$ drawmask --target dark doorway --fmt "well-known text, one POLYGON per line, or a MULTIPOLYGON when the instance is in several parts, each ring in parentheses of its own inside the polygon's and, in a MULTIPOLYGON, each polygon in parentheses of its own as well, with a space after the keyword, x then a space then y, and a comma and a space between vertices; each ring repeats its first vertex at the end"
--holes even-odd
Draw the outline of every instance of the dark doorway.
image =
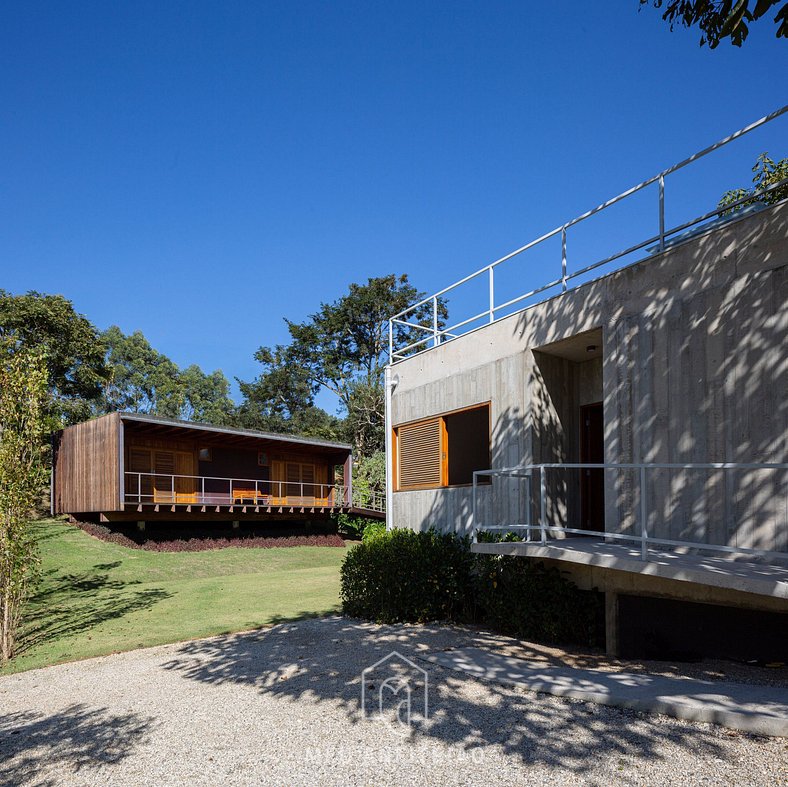
MULTIPOLYGON (((580 493, 581 529, 604 532, 604 470, 584 468, 580 470, 580 493)), ((600 402, 580 407, 580 463, 604 463, 604 443, 603 404, 600 402)))

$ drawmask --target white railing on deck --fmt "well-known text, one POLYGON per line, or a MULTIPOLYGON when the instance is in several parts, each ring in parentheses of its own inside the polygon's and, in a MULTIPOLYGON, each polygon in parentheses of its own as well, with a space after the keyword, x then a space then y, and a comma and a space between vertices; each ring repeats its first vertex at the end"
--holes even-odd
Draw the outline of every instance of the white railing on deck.
POLYGON ((134 504, 253 506, 344 508, 360 508, 381 513, 385 513, 385 495, 367 490, 348 490, 345 485, 286 481, 134 472, 126 470, 124 502, 134 504))
MULTIPOLYGON (((641 559, 647 560, 649 549, 680 548, 706 550, 788 560, 788 463, 544 463, 508 468, 477 471, 473 472, 472 505, 470 528, 476 543, 479 532, 523 532, 529 542, 536 533, 541 543, 568 535, 593 536, 603 539, 630 541, 640 546, 641 559), (720 503, 720 495, 743 498, 738 503, 744 508, 749 501, 753 507, 746 515, 771 517, 770 522, 775 534, 774 541, 784 543, 783 549, 761 549, 747 545, 659 537, 655 535, 670 527, 669 516, 664 515, 666 506, 676 516, 696 507, 699 499, 676 501, 680 495, 693 496, 692 486, 699 482, 686 476, 693 473, 723 473, 725 478, 709 481, 702 494, 720 503), (605 519, 609 520, 608 511, 621 514, 630 521, 633 532, 599 531, 567 526, 551 521, 548 512, 562 507, 566 513, 566 500, 570 494, 578 496, 580 485, 559 481, 560 494, 552 493, 553 500, 558 506, 551 505, 550 483, 554 483, 558 471, 598 470, 616 475, 612 482, 607 478, 605 492, 611 487, 615 492, 615 480, 621 482, 623 473, 634 477, 626 486, 625 501, 607 501, 605 519), (526 479, 524 502, 525 522, 485 523, 480 515, 479 496, 479 478, 497 478, 526 479), (732 491, 731 474, 753 473, 762 471, 779 475, 769 494, 771 513, 762 511, 767 501, 758 498, 754 478, 741 480, 737 496, 732 491), (683 474, 684 478, 668 492, 667 498, 656 500, 649 497, 649 483, 656 472, 673 472, 683 474), (537 494, 539 524, 531 523, 533 487, 537 494), (660 507, 664 513, 662 521, 658 521, 660 507)), ((684 518, 685 528, 706 526, 684 518)), ((732 530, 737 533, 737 522, 732 530)))
MULTIPOLYGON (((753 201, 753 196, 749 195, 724 206, 717 206, 712 210, 670 228, 665 227, 665 179, 672 174, 692 164, 705 156, 788 112, 786 105, 686 159, 517 249, 393 316, 389 321, 389 359, 394 363, 459 336, 485 324, 492 323, 522 309, 511 309, 524 301, 540 296, 544 300, 570 288, 570 284, 601 267, 653 245, 655 251, 663 251, 667 245, 684 239, 680 235, 702 223, 728 213, 735 209, 753 201), (567 245, 568 231, 573 227, 650 186, 656 183, 658 187, 657 214, 657 232, 633 245, 569 273, 567 245), (495 268, 550 239, 560 235, 561 242, 560 276, 536 288, 500 303, 495 300, 495 268), (449 327, 440 327, 441 300, 459 287, 480 277, 487 277, 488 299, 478 313, 449 327), (396 332, 410 342, 401 347, 396 346, 396 332), (426 311, 431 315, 418 324, 419 314, 426 311), (415 333, 424 335, 414 341, 409 341, 415 333)), ((758 192, 759 196, 783 187, 788 181, 785 179, 758 192)))

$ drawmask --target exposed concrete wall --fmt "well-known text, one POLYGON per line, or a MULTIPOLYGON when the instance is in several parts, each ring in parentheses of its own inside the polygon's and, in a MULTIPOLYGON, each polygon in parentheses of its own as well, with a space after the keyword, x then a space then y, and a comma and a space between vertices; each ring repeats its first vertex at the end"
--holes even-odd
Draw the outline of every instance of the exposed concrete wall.
MULTIPOLYGON (((605 453, 607 462, 787 461, 788 440, 788 202, 701 235, 648 260, 571 291, 395 365, 399 381, 392 398, 392 425, 490 400, 493 468, 543 461, 568 461, 572 415, 599 383, 599 367, 576 364, 574 389, 565 360, 535 355, 532 350, 600 326, 603 332, 601 379, 605 418, 605 453), (564 385, 565 398, 553 394, 564 385)), ((763 472, 732 475, 712 474, 694 481, 664 472, 649 477, 650 531, 653 535, 782 550, 788 549, 788 515, 784 474, 763 472)), ((432 526, 466 532, 470 525, 471 491, 463 488, 394 493, 392 524, 420 529, 432 526)), ((525 521, 526 482, 507 479, 479 491, 484 522, 490 525, 525 521)), ((621 472, 606 482, 606 525, 609 530, 636 530, 637 491, 635 474, 621 472)), ((571 512, 571 500, 551 502, 558 521, 571 512)))

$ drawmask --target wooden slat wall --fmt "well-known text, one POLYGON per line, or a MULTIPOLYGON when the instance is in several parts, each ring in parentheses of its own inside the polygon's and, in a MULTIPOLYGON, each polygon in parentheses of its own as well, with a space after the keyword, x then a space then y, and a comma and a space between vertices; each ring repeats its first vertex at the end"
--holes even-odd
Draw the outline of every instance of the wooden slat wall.
POLYGON ((119 435, 120 423, 118 414, 111 414, 94 420, 68 427, 61 433, 55 459, 53 499, 55 514, 72 513, 106 512, 121 510, 119 483, 119 435))

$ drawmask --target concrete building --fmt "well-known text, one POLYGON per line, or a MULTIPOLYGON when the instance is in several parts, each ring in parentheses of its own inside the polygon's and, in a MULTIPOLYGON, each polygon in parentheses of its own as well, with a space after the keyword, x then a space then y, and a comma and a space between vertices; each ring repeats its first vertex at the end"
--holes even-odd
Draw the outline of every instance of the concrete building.
MULTIPOLYGON (((544 560, 568 572, 579 586, 606 593, 607 650, 632 655, 691 653, 788 660, 788 318, 788 200, 773 205, 723 215, 715 209, 687 233, 685 225, 666 231, 661 209, 659 234, 617 258, 628 262, 639 251, 642 259, 589 281, 595 272, 567 273, 566 236, 574 221, 556 230, 564 251, 561 278, 523 299, 498 305, 494 293, 493 266, 477 274, 490 284, 490 308, 458 327, 442 328, 437 317, 445 291, 393 319, 387 409, 390 526, 450 530, 472 535, 480 530, 520 532, 523 542, 474 544, 474 550, 544 560)), ((658 185, 662 207, 664 177, 686 162, 641 185, 658 185)))

